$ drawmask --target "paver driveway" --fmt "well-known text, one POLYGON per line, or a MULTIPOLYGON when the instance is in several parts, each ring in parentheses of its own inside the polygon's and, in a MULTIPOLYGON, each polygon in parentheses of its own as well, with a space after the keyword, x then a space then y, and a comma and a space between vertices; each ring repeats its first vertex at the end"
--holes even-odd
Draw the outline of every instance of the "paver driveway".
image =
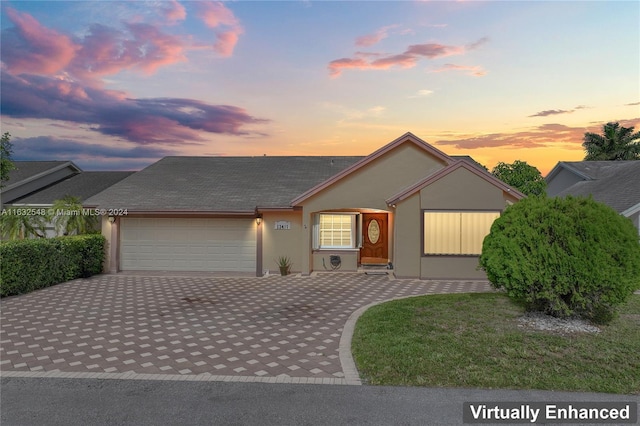
POLYGON ((315 378, 314 382, 343 383, 345 374, 339 355, 340 338, 347 319, 356 310, 371 303, 405 296, 438 293, 490 291, 487 282, 398 280, 363 274, 334 273, 303 277, 298 276, 253 278, 239 277, 104 275, 64 283, 29 294, 2 300, 0 319, 0 369, 4 375, 31 373, 67 377, 61 373, 101 373, 97 375, 76 374, 75 377, 132 377, 159 378, 180 375, 201 379, 242 377, 243 381, 276 377, 280 381, 301 382, 295 378, 315 378))

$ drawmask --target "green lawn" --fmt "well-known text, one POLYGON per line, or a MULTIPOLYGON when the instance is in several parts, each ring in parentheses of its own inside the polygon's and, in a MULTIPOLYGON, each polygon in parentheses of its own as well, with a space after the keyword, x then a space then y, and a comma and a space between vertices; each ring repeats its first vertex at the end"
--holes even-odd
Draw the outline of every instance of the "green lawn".
POLYGON ((640 295, 633 295, 628 303, 621 308, 619 317, 597 334, 580 333, 567 336, 519 328, 517 320, 525 311, 502 294, 496 293, 421 296, 387 303, 370 308, 358 321, 353 338, 352 351, 363 382, 377 385, 405 385, 443 387, 465 387, 585 391, 627 394, 640 394, 640 295))

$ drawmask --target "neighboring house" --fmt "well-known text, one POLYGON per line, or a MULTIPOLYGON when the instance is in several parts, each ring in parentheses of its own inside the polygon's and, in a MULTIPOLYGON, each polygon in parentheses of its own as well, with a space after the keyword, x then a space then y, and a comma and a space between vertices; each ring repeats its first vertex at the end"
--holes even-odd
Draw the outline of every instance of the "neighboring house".
POLYGON ((607 204, 622 215, 631 219, 634 224, 638 229, 640 236, 640 161, 597 161, 559 162, 550 172, 546 178, 547 184, 547 195, 552 197, 559 196, 593 196, 594 200, 607 204))
POLYGON ((477 265, 482 242, 494 220, 507 205, 521 199, 524 195, 494 177, 468 157, 452 158, 408 132, 367 157, 167 157, 123 180, 85 202, 85 207, 106 209, 112 215, 103 219, 103 233, 111 244, 106 268, 112 272, 123 270, 241 271, 261 276, 267 271, 277 271, 276 257, 285 256, 291 258, 294 270, 304 274, 328 270, 355 271, 363 265, 389 265, 397 277, 470 279, 486 277, 477 265))
POLYGON ((9 205, 20 198, 36 192, 60 181, 80 173, 82 170, 73 163, 69 161, 13 161, 15 168, 9 172, 9 179, 0 190, 0 200, 1 206, 9 205))
MULTIPOLYGON (((15 161, 14 164, 16 168, 10 172, 10 178, 1 192, 2 207, 9 205, 13 207, 41 209, 49 209, 55 201, 69 195, 77 197, 84 200, 98 193, 128 176, 134 172, 102 171, 83 171, 71 161, 15 161)), ((48 223, 46 229, 46 236, 51 237, 56 235, 53 223, 48 223)))

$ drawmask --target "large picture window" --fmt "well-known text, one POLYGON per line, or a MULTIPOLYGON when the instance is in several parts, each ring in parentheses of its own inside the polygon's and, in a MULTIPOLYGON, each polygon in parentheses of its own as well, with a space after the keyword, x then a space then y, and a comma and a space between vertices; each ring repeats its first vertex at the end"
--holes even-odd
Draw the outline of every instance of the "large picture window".
POLYGON ((318 213, 316 217, 314 228, 314 247, 321 249, 343 249, 356 248, 358 243, 357 232, 357 227, 360 226, 358 219, 359 215, 351 213, 318 213))
POLYGON ((424 211, 424 230, 423 241, 425 254, 444 255, 481 255, 483 239, 489 232, 494 220, 500 216, 500 212, 484 212, 462 211, 449 212, 433 211, 424 211))

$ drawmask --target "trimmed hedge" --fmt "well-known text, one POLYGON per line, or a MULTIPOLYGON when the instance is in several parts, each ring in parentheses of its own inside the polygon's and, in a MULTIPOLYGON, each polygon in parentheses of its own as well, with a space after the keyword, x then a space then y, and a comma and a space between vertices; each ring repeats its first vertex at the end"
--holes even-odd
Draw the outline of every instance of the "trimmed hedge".
POLYGON ((3 297, 26 293, 63 282, 78 278, 84 278, 102 272, 103 263, 105 254, 105 238, 101 235, 81 235, 42 239, 36 239, 9 241, 0 243, 0 296, 3 297))
POLYGON ((484 240, 480 262, 493 286, 499 289, 504 288, 510 297, 524 303, 528 309, 543 312, 558 317, 580 316, 598 323, 606 323, 614 317, 616 306, 624 302, 635 290, 640 288, 640 245, 637 231, 629 219, 621 216, 611 208, 590 198, 572 197, 563 198, 530 197, 508 207, 502 216, 493 223, 490 233, 484 240))

